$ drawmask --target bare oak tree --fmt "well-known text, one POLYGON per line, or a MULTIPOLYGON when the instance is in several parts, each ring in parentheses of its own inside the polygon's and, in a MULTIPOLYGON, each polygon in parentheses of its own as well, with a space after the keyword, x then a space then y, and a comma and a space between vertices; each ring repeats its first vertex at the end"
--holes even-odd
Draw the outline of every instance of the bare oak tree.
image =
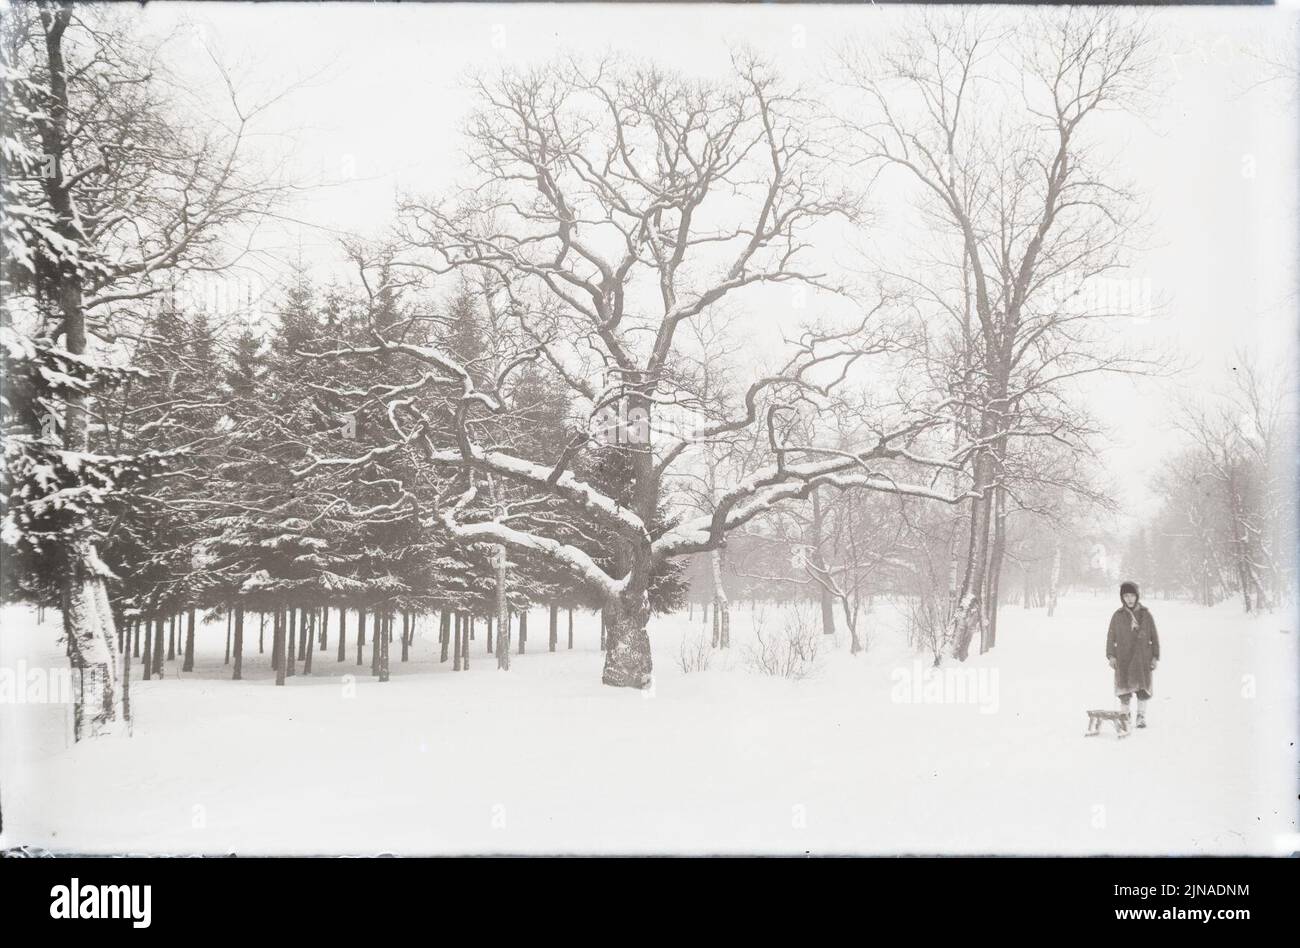
MULTIPOLYGON (((426 389, 439 388, 455 400, 455 448, 437 446, 432 419, 409 387, 389 386, 390 417, 404 442, 428 464, 461 472, 456 495, 440 511, 444 526, 461 539, 505 546, 518 555, 541 557, 570 571, 602 597, 609 627, 603 682, 642 689, 650 684, 649 587, 657 564, 675 556, 717 549, 728 533, 781 502, 805 497, 820 486, 869 489, 954 502, 953 496, 908 473, 961 465, 946 452, 932 457, 927 432, 949 421, 945 406, 875 419, 848 450, 785 440, 778 418, 798 400, 823 398, 860 359, 889 350, 892 338, 870 306, 845 327, 802 329, 775 366, 740 384, 732 413, 711 418, 681 361, 688 326, 723 305, 748 306, 744 317, 757 327, 772 303, 761 287, 790 283, 837 292, 811 261, 810 244, 818 225, 832 219, 857 220, 860 206, 850 192, 839 188, 813 103, 784 88, 766 65, 738 57, 731 80, 701 83, 648 67, 563 62, 476 82, 477 107, 467 128, 475 185, 447 202, 406 199, 399 210, 406 251, 394 263, 436 274, 471 271, 485 275, 494 306, 517 321, 521 343, 518 360, 486 387, 445 352, 376 336, 375 348, 402 351, 428 368, 426 389), (618 444, 604 448, 582 431, 543 465, 476 438, 476 418, 510 410, 503 392, 509 373, 526 361, 542 363, 596 416, 612 408, 624 419, 618 444), (766 427, 769 462, 763 470, 720 488, 709 513, 664 524, 656 519, 675 473, 697 462, 697 447, 757 426, 766 427), (614 561, 603 566, 581 542, 564 539, 554 524, 507 518, 492 500, 488 479, 579 511, 597 521, 614 561), (572 470, 584 455, 601 450, 626 451, 631 469, 629 505, 576 477, 572 470), (679 405, 687 422, 667 433, 653 419, 679 405)), ((316 458, 309 469, 350 464, 346 458, 316 458)))

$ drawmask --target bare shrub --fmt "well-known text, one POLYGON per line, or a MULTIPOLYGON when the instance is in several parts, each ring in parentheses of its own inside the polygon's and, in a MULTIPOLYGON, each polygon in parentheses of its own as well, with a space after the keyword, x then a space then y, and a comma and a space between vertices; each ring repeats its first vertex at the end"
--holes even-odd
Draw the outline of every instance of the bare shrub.
POLYGON ((702 633, 685 633, 682 638, 679 650, 678 663, 683 673, 688 674, 698 671, 706 671, 709 667, 712 655, 712 650, 709 642, 702 633))
POLYGON ((909 646, 915 650, 929 653, 935 666, 939 666, 951 625, 951 612, 947 591, 939 583, 931 581, 931 575, 922 573, 911 595, 906 597, 905 615, 909 646))
POLYGON ((761 674, 796 680, 808 677, 816 671, 818 648, 821 641, 821 632, 808 607, 801 606, 785 613, 781 625, 773 632, 768 633, 765 612, 756 612, 753 617, 754 636, 756 644, 747 648, 746 656, 748 667, 761 674))

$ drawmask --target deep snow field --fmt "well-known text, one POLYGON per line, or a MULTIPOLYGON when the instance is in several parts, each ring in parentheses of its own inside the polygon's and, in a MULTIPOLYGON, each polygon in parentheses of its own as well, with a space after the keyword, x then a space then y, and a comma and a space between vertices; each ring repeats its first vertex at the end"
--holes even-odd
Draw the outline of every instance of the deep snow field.
MULTIPOLYGON (((532 614, 528 652, 499 673, 478 629, 468 673, 437 662, 436 623, 422 620, 410 663, 392 648, 392 681, 380 684, 354 662, 335 663, 337 617, 313 673, 274 688, 267 655, 257 655, 257 619, 248 621, 243 682, 228 681, 224 621, 199 629, 195 673, 169 661, 163 680, 132 680, 133 736, 72 744, 68 705, 22 701, 0 704, 0 847, 23 845, 73 852, 333 853, 973 853, 1280 854, 1297 848, 1297 627, 1290 611, 1246 618, 1234 602, 1209 610, 1186 603, 1151 601, 1163 646, 1147 728, 1121 741, 1110 731, 1085 740, 1086 709, 1115 707, 1103 646, 1116 596, 1063 598, 1054 618, 1012 605, 1003 608, 997 648, 960 666, 964 678, 924 682, 889 602, 875 602, 867 653, 850 657, 846 634, 822 640, 815 673, 799 681, 764 676, 749 668, 754 616, 747 604, 733 610, 731 650, 715 654, 709 670, 685 674, 677 663, 683 637, 701 634, 700 610, 652 620, 656 687, 645 693, 602 687, 597 617, 578 613, 576 648, 568 652, 562 612, 560 652, 547 653, 545 611, 532 614)), ((57 615, 10 607, 2 615, 0 670, 64 668, 57 615)), ((783 622, 780 607, 758 605, 768 634, 783 622)))

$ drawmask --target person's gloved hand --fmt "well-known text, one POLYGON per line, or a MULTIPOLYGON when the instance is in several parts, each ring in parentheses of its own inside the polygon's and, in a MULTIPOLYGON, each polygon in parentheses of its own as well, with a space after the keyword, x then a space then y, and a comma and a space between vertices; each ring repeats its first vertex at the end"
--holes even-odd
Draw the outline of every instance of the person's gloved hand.
POLYGON ((1108 657, 1108 663, 1113 670, 1116 666, 1116 661, 1115 657, 1111 656, 1112 657, 1108 657))
POLYGON ((1154 671, 1158 663, 1158 659, 1152 658, 1150 665, 1150 670, 1154 671))

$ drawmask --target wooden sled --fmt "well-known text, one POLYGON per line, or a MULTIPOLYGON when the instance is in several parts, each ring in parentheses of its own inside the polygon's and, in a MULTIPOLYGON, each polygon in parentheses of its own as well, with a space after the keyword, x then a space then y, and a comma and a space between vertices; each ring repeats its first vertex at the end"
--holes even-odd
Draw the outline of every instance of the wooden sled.
POLYGON ((1128 713, 1123 711, 1101 710, 1088 710, 1088 727, 1084 737, 1091 737, 1100 735, 1103 721, 1110 721, 1113 725, 1118 738, 1126 738, 1131 732, 1128 713))

